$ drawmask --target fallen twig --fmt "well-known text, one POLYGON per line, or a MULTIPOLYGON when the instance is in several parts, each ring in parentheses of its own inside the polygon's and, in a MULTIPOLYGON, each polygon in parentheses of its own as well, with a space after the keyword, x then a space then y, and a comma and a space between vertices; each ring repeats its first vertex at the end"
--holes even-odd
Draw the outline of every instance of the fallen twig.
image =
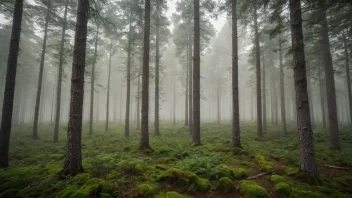
POLYGON ((349 168, 344 167, 340 167, 332 165, 324 164, 323 166, 336 169, 345 170, 349 170, 349 168))
POLYGON ((247 180, 255 179, 263 176, 268 175, 276 171, 277 170, 273 170, 268 172, 263 172, 253 176, 248 177, 247 180))

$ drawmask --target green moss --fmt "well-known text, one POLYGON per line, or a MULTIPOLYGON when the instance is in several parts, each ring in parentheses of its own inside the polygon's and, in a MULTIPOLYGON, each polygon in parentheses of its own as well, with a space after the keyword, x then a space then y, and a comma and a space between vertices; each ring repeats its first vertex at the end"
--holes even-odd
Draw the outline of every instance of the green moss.
POLYGON ((285 178, 279 175, 274 175, 276 174, 272 175, 271 174, 270 180, 276 184, 281 182, 285 182, 287 180, 285 178))
POLYGON ((173 160, 169 159, 171 158, 164 157, 166 158, 160 158, 155 161, 157 163, 167 164, 168 163, 173 160))
POLYGON ((262 171, 269 171, 273 169, 274 168, 273 163, 269 162, 265 160, 264 156, 260 155, 256 155, 255 158, 256 163, 257 163, 262 171))
POLYGON ((234 178, 234 174, 232 170, 228 167, 226 165, 222 165, 218 167, 217 167, 214 172, 214 173, 211 174, 210 177, 211 180, 218 180, 223 177, 234 178))
POLYGON ((179 194, 179 193, 172 191, 164 193, 157 194, 159 195, 154 196, 154 198, 191 198, 191 197, 179 194))
POLYGON ((72 197, 77 198, 89 197, 89 196, 93 195, 95 196, 100 194, 102 190, 106 185, 106 182, 103 180, 97 178, 93 178, 88 181, 75 192, 72 196, 72 197))
POLYGON ((78 186, 76 185, 73 185, 69 186, 65 188, 57 193, 56 197, 60 198, 64 198, 71 197, 71 195, 76 194, 74 193, 78 190, 78 186))
POLYGON ((304 198, 302 197, 307 198, 327 198, 329 197, 322 194, 315 192, 293 188, 291 193, 290 194, 290 198, 304 198))
POLYGON ((147 184, 142 184, 138 186, 137 189, 138 193, 141 195, 145 196, 149 196, 153 194, 155 190, 151 185, 147 184))
POLYGON ((234 186, 232 180, 230 178, 226 177, 222 177, 219 181, 219 182, 216 189, 221 192, 223 192, 228 193, 233 191, 234 190, 234 186))
POLYGON ((210 182, 206 179, 200 178, 198 178, 195 183, 195 190, 201 191, 204 192, 211 190, 213 187, 210 182))
POLYGON ((299 173, 299 168, 297 167, 285 166, 284 169, 283 168, 285 174, 289 176, 295 175, 299 173))
POLYGON ((234 179, 240 179, 248 176, 248 171, 246 169, 242 168, 234 168, 233 171, 234 175, 234 179))
POLYGON ((84 174, 79 174, 72 178, 72 181, 75 183, 79 183, 83 184, 87 182, 91 177, 92 176, 88 173, 82 173, 84 174))
POLYGON ((243 197, 244 198, 269 198, 269 196, 266 190, 255 182, 253 181, 247 180, 243 180, 245 181, 241 181, 239 185, 239 189, 240 193, 243 197))
POLYGON ((207 191, 213 188, 209 181, 207 179, 203 179, 199 177, 195 174, 191 172, 187 171, 182 171, 184 170, 173 168, 171 168, 161 173, 161 175, 155 180, 160 181, 165 181, 171 184, 174 184, 179 186, 188 187, 192 189, 198 190, 201 191, 207 191))
POLYGON ((275 191, 287 196, 291 193, 292 189, 289 184, 288 184, 284 182, 279 182, 279 183, 275 185, 274 190, 275 191))

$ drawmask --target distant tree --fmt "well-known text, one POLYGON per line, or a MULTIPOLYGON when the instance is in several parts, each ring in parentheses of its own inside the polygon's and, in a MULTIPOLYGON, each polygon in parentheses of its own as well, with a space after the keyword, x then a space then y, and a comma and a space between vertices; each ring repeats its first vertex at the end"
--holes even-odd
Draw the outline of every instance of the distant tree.
POLYGON ((9 165, 8 161, 9 147, 10 137, 12 122, 12 118, 14 102, 15 85, 19 47, 21 33, 21 29, 23 10, 23 0, 16 0, 14 7, 11 38, 10 43, 8 56, 6 77, 5 88, 2 111, 2 117, 0 131, 0 167, 8 167, 9 165))
POLYGON ((46 4, 46 14, 45 21, 44 34, 42 50, 40 61, 39 77, 38 79, 37 94, 36 99, 34 116, 33 129, 33 139, 38 139, 38 127, 39 109, 40 105, 43 80, 43 74, 44 66, 46 51, 47 44, 48 28, 51 12, 51 1, 47 1, 46 4))

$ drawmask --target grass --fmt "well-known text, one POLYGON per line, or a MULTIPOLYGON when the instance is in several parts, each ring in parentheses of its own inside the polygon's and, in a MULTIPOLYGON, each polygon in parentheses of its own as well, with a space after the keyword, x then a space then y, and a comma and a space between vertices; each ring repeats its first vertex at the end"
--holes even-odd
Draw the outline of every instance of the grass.
POLYGON ((289 136, 285 137, 281 134, 280 126, 270 125, 263 138, 257 138, 255 122, 241 122, 241 138, 243 149, 235 149, 231 147, 231 122, 224 122, 221 126, 214 123, 203 123, 201 131, 202 146, 192 146, 192 140, 187 128, 179 124, 173 127, 171 123, 161 122, 160 128, 161 136, 153 136, 153 128, 150 128, 150 144, 155 152, 138 152, 139 130, 131 126, 131 134, 129 138, 124 137, 124 126, 110 123, 110 130, 104 133, 104 122, 96 123, 92 139, 88 135, 88 124, 84 122, 82 140, 82 154, 85 173, 61 179, 56 175, 62 169, 66 145, 66 128, 63 124, 60 128, 59 143, 53 143, 53 126, 49 124, 41 124, 39 130, 39 140, 31 140, 31 133, 32 129, 30 125, 22 125, 13 128, 10 146, 10 168, 0 169, 0 197, 240 197, 258 197, 257 194, 267 194, 271 197, 352 197, 352 134, 348 127, 341 126, 340 134, 342 151, 330 151, 328 143, 328 132, 318 127, 314 132, 316 156, 322 182, 322 186, 312 186, 298 178, 298 139, 293 125, 288 126, 289 136), (249 182, 245 178, 273 169, 274 173, 260 177, 249 182), (349 168, 347 171, 324 166, 327 164, 349 168))

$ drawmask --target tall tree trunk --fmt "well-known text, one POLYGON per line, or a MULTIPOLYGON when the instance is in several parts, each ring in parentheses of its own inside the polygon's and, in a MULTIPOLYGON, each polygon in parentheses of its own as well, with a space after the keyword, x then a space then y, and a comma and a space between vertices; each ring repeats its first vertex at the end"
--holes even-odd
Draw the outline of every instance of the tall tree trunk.
MULTIPOLYGON (((186 74, 185 72, 186 76, 185 89, 186 87, 185 96, 185 126, 188 126, 189 118, 188 119, 189 112, 188 107, 189 109, 189 102, 188 104, 189 94, 189 70, 191 62, 190 64, 189 59, 189 45, 187 45, 187 56, 186 54, 187 61, 186 74)), ((189 39, 188 42, 190 42, 189 39)))
POLYGON ((232 146, 236 147, 241 148, 240 136, 239 107, 239 98, 238 77, 238 50, 237 29, 237 0, 232 0, 232 54, 232 146))
MULTIPOLYGON (((140 84, 141 72, 139 71, 137 82, 137 129, 141 128, 140 127, 140 84)), ((142 61, 141 62, 142 64, 142 61)))
POLYGON ((324 85, 323 80, 321 78, 321 66, 319 66, 318 71, 319 88, 320 95, 321 107, 321 112, 323 127, 325 130, 326 126, 326 121, 325 114, 326 116, 325 109, 325 102, 324 85))
POLYGON ((193 85, 193 144, 195 145, 199 145, 201 144, 200 137, 200 23, 199 4, 199 0, 194 0, 194 52, 193 85))
POLYGON ((50 122, 52 126, 53 123, 53 117, 54 113, 55 99, 55 92, 54 91, 52 97, 51 112, 50 116, 51 114, 50 122))
POLYGON ((265 67, 264 52, 263 55, 262 65, 263 79, 263 83, 262 88, 263 86, 262 90, 263 94, 262 97, 263 95, 263 113, 262 111, 263 119, 263 132, 265 133, 267 129, 267 123, 266 106, 266 76, 265 67))
POLYGON ((106 116, 105 131, 108 131, 109 119, 109 107, 110 91, 110 82, 111 70, 111 66, 112 50, 113 50, 112 47, 112 41, 110 41, 110 48, 109 61, 108 74, 107 91, 107 95, 106 112, 106 116))
POLYGON ((131 85, 131 61, 132 43, 132 18, 131 14, 132 10, 132 5, 130 5, 129 27, 128 41, 127 56, 127 75, 126 82, 126 102, 125 111, 126 109, 125 116, 125 134, 124 132, 125 137, 129 137, 130 135, 129 131, 130 127, 130 103, 131 85))
POLYGON ((78 2, 77 19, 76 26, 74 47, 73 56, 72 72, 71 85, 71 92, 70 109, 68 126, 67 139, 67 146, 63 170, 60 172, 64 175, 69 175, 73 176, 83 171, 81 149, 82 118, 83 105, 84 93, 84 77, 85 65, 86 51, 87 29, 88 16, 89 4, 89 0, 79 0, 78 2))
POLYGON ((346 77, 347 87, 348 100, 349 104, 348 103, 349 112, 350 121, 349 119, 349 125, 352 126, 352 101, 351 84, 350 74, 349 61, 349 55, 346 38, 345 33, 344 31, 343 34, 343 44, 344 48, 345 64, 346 77))
POLYGON ((158 136, 160 135, 159 124, 159 101, 159 39, 160 41, 159 32, 160 22, 159 18, 160 14, 160 1, 158 0, 156 2, 156 45, 155 64, 155 135, 158 136))
POLYGON ((310 119, 310 115, 308 99, 307 86, 306 69, 304 49, 302 24, 301 7, 301 0, 290 0, 289 3, 290 10, 291 32, 292 43, 294 70, 294 75, 296 94, 297 102, 296 100, 297 116, 297 124, 299 140, 299 148, 300 158, 299 162, 300 166, 300 170, 304 173, 307 179, 319 177, 316 165, 312 129, 310 119))
POLYGON ((189 40, 188 44, 189 54, 188 59, 189 57, 189 90, 188 88, 189 94, 189 110, 189 117, 188 115, 189 121, 189 131, 192 136, 193 132, 193 67, 195 66, 193 66, 192 45, 192 36, 191 19, 189 19, 189 27, 188 34, 189 40))
POLYGON ((251 120, 254 120, 254 107, 253 92, 252 87, 250 87, 251 91, 250 89, 251 95, 250 94, 251 99, 251 120))
POLYGON ((144 29, 144 35, 143 66, 142 87, 142 114, 141 131, 140 150, 146 149, 150 149, 149 140, 149 135, 148 126, 149 119, 148 115, 149 111, 149 57, 150 47, 149 49, 150 43, 150 19, 151 5, 150 0, 145 0, 145 15, 144 22, 145 20, 144 29))
POLYGON ((62 74, 63 70, 64 54, 64 50, 65 38, 67 22, 67 13, 69 0, 66 0, 65 3, 64 20, 63 18, 62 27, 61 39, 60 48, 60 52, 59 56, 60 56, 59 60, 58 75, 57 85, 56 104, 56 109, 55 114, 56 112, 55 118, 54 137, 54 142, 58 142, 58 137, 60 120, 61 106, 61 100, 62 74))
POLYGON ((45 26, 44 38, 43 43, 41 57, 39 74, 38 81, 37 91, 35 109, 34 119, 33 128, 33 139, 38 139, 38 124, 39 114, 39 110, 41 99, 42 86, 43 74, 45 58, 46 50, 47 37, 48 27, 49 22, 50 18, 51 1, 48 1, 46 17, 45 26))
MULTIPOLYGON (((97 24, 96 29, 95 46, 93 61, 91 76, 91 86, 90 103, 90 112, 89 129, 89 136, 91 137, 93 134, 93 123, 94 101, 95 83, 95 68, 97 56, 97 51, 99 34, 99 30, 100 24, 97 24)), ((99 109, 98 105, 97 103, 97 106, 99 109)), ((96 119, 97 120, 98 120, 97 116, 96 119)), ((98 111, 97 114, 98 116, 98 111)))
MULTIPOLYGON (((176 122, 176 83, 174 83, 173 86, 173 126, 175 126, 176 122)), ((176 78, 175 81, 173 82, 176 82, 176 78)))
POLYGON ((256 64, 256 75, 257 103, 257 132, 258 136, 263 137, 262 118, 262 106, 261 99, 262 101, 261 94, 261 73, 260 54, 259 35, 258 31, 257 14, 257 9, 255 4, 254 6, 254 19, 255 39, 255 44, 256 64))
POLYGON ((275 83, 276 79, 276 70, 274 67, 273 75, 274 73, 273 78, 274 78, 273 83, 273 92, 274 96, 273 94, 274 98, 273 96, 274 105, 274 109, 275 123, 276 127, 278 124, 278 107, 277 102, 278 104, 277 90, 276 81, 275 83))
POLYGON ((120 97, 119 110, 120 108, 119 113, 119 124, 123 123, 122 122, 122 111, 123 107, 122 109, 123 105, 123 87, 122 89, 123 85, 123 80, 122 80, 123 78, 121 77, 121 82, 120 86, 121 88, 120 97))
POLYGON ((280 63, 279 67, 280 77, 280 92, 281 110, 281 120, 283 135, 286 136, 287 136, 286 118, 285 105, 285 90, 283 66, 282 49, 282 43, 281 34, 279 34, 279 51, 280 63))
POLYGON ((312 127, 313 129, 315 125, 314 116, 313 100, 312 84, 311 79, 311 78, 308 77, 307 82, 308 95, 310 111, 311 115, 311 121, 312 127))
POLYGON ((329 29, 326 16, 326 4, 325 0, 321 2, 323 7, 322 14, 322 32, 321 30, 324 56, 325 73, 326 85, 326 89, 328 109, 329 126, 330 142, 330 149, 335 150, 340 150, 339 139, 339 130, 337 116, 336 94, 335 90, 334 73, 331 53, 330 49, 329 34, 329 29))
POLYGON ((216 95, 217 101, 217 124, 219 125, 221 122, 221 103, 220 99, 221 101, 220 97, 221 99, 220 92, 220 83, 218 78, 217 83, 216 95))

